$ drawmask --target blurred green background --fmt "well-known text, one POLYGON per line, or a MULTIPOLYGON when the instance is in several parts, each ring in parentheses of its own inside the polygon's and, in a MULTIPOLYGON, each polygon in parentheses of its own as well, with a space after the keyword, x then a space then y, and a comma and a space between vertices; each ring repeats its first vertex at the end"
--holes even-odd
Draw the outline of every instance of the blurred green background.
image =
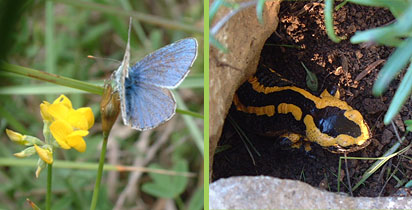
MULTIPOLYGON (((164 0, 156 1, 140 0, 136 1, 128 0, 107 1, 103 0, 89 0, 21 1, 0 1, 0 39, 2 43, 0 47, 0 59, 9 63, 52 73, 79 80, 102 84, 104 79, 108 79, 120 63, 103 60, 87 59, 88 55, 119 60, 123 58, 127 37, 127 31, 129 16, 133 16, 133 25, 131 39, 131 63, 133 64, 149 53, 172 42, 187 37, 196 37, 199 43, 198 56, 189 75, 174 93, 180 109, 189 110, 203 115, 203 0, 164 0)), ((161 168, 191 172, 196 175, 190 178, 178 176, 160 175, 136 172, 106 171, 103 177, 101 192, 97 209, 203 209, 203 119, 177 113, 167 124, 148 132, 139 132, 123 125, 119 118, 113 129, 109 141, 106 164, 161 168)), ((98 163, 102 139, 99 109, 100 96, 0 71, 0 162, 0 209, 29 209, 27 198, 43 208, 46 190, 46 170, 43 171, 37 180, 34 175, 36 167, 37 156, 25 159, 16 159, 13 154, 21 151, 24 147, 12 143, 5 134, 5 128, 41 138, 43 124, 39 109, 40 103, 45 100, 51 102, 61 94, 69 96, 75 109, 86 106, 92 107, 96 120, 95 124, 86 138, 87 148, 86 153, 79 153, 74 150, 55 150, 55 160, 66 160, 71 164, 98 163)), ((77 169, 73 165, 62 168, 54 167, 52 209, 89 209, 96 175, 96 169, 77 169)))

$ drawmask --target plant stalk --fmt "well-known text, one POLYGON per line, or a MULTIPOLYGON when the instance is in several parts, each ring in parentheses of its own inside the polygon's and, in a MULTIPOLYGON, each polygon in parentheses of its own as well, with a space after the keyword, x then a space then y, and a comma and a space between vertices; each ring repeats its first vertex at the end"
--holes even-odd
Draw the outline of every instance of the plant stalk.
POLYGON ((98 168, 97 177, 93 193, 92 201, 91 203, 90 210, 95 210, 97 204, 99 193, 101 181, 103 170, 106 153, 108 139, 108 135, 104 135, 102 150, 100 156, 99 164, 98 168))
POLYGON ((52 189, 51 191, 52 187, 52 164, 48 164, 47 169, 48 167, 47 180, 47 185, 46 202, 46 210, 50 210, 51 208, 51 203, 52 189))

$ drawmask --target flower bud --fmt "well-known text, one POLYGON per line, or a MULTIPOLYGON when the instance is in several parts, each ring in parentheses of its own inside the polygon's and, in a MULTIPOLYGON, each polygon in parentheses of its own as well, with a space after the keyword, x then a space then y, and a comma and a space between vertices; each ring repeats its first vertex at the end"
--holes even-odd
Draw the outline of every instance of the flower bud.
POLYGON ((22 145, 32 145, 27 141, 25 140, 25 136, 21 134, 8 129, 6 129, 6 133, 10 139, 12 141, 22 145))
POLYGON ((41 159, 48 164, 52 164, 53 162, 53 156, 52 149, 47 145, 40 147, 36 145, 34 145, 36 151, 41 159))
POLYGON ((45 168, 47 164, 40 158, 38 159, 37 168, 35 174, 36 178, 38 178, 41 171, 41 170, 45 168))
POLYGON ((26 200, 30 206, 31 206, 33 210, 41 210, 34 202, 27 198, 26 199, 26 200))
POLYGON ((18 153, 12 154, 17 157, 22 158, 28 157, 36 153, 36 151, 34 147, 32 146, 33 147, 29 147, 18 153))
POLYGON ((113 92, 112 87, 110 84, 106 83, 104 91, 100 105, 101 114, 102 118, 102 125, 103 135, 106 136, 110 133, 110 131, 118 116, 120 111, 120 101, 118 92, 113 92))

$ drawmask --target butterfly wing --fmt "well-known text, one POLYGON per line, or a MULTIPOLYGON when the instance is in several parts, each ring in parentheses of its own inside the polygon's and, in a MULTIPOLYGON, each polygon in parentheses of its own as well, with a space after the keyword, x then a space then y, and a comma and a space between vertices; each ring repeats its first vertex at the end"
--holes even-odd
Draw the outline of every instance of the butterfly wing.
POLYGON ((166 46, 148 55, 134 65, 129 72, 129 77, 147 84, 158 86, 158 87, 173 88, 177 87, 189 73, 189 69, 192 65, 197 55, 197 42, 195 38, 186 38, 166 46))
POLYGON ((126 76, 127 78, 129 74, 130 52, 130 42, 131 24, 132 20, 130 17, 128 33, 128 38, 125 52, 124 57, 121 64, 119 68, 115 71, 114 76, 116 83, 116 89, 119 93, 119 97, 121 101, 121 107, 123 121, 125 119, 126 115, 126 110, 125 103, 126 105, 125 88, 125 82, 126 76))
POLYGON ((126 116, 123 119, 125 124, 130 126, 138 130, 145 130, 153 128, 165 122, 171 118, 175 114, 176 104, 173 95, 170 90, 147 84, 136 81, 131 78, 126 78, 125 83, 126 104, 125 105, 126 116))

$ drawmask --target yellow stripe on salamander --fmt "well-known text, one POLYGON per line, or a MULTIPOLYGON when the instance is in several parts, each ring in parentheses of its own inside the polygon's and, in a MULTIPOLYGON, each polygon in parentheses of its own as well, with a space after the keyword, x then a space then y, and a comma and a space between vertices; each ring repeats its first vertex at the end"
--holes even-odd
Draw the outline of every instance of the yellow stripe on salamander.
POLYGON ((233 101, 235 105, 237 110, 240 111, 252 114, 255 114, 259 116, 262 115, 266 115, 270 117, 274 115, 275 113, 275 107, 274 105, 262 106, 263 107, 246 106, 240 102, 239 98, 238 97, 235 93, 233 101))
POLYGON ((302 110, 297 106, 293 104, 282 103, 278 105, 278 113, 285 114, 290 113, 294 116, 295 120, 300 121, 302 117, 302 110))
POLYGON ((329 106, 337 107, 343 110, 352 110, 352 106, 351 108, 347 103, 329 95, 324 95, 320 98, 314 95, 303 89, 293 86, 288 86, 280 87, 276 86, 272 87, 266 87, 259 83, 259 82, 256 76, 252 77, 247 81, 252 85, 253 89, 258 92, 266 94, 283 91, 286 90, 291 90, 299 93, 306 98, 312 101, 313 101, 316 106, 316 108, 321 109, 326 107, 329 106))

